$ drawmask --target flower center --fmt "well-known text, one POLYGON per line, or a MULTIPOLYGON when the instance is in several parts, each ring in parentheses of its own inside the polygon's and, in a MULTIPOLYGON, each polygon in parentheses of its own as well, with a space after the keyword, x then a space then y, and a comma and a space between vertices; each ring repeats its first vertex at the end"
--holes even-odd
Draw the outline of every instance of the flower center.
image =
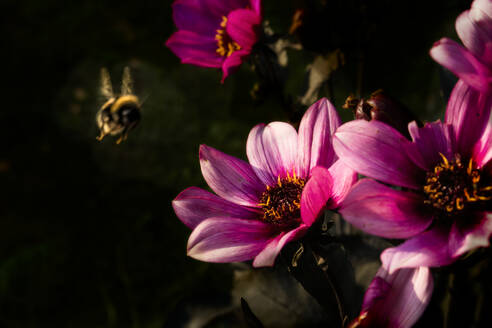
POLYGON ((221 28, 217 29, 215 39, 217 42, 217 47, 216 51, 219 55, 223 56, 228 57, 235 51, 242 48, 234 41, 231 38, 227 33, 225 29, 228 21, 227 17, 223 16, 222 21, 220 25, 221 28))
POLYGON ((449 214, 463 210, 467 204, 485 201, 492 199, 492 186, 486 184, 481 176, 481 172, 476 166, 471 158, 466 165, 463 163, 459 155, 455 156, 454 160, 450 161, 441 153, 442 162, 434 167, 433 171, 427 172, 426 179, 426 183, 423 189, 426 199, 424 203, 431 205, 435 208, 443 211, 449 214))
POLYGON ((279 176, 275 185, 266 187, 266 191, 261 195, 259 204, 263 210, 263 220, 281 227, 290 228, 299 225, 301 221, 300 208, 300 203, 302 191, 305 185, 305 179, 296 176, 295 171, 291 177, 288 172, 286 178, 281 178, 279 176))

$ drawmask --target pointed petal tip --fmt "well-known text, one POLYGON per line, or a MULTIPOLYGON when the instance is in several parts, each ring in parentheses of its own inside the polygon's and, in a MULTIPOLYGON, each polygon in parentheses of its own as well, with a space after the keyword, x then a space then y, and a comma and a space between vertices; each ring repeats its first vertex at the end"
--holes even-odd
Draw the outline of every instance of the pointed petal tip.
POLYGON ((296 240, 302 237, 306 232, 309 227, 305 224, 301 224, 300 226, 294 229, 279 235, 270 240, 265 246, 255 257, 253 263, 253 267, 270 267, 274 266, 276 259, 285 245, 291 241, 296 240))
POLYGON ((293 126, 284 122, 272 122, 267 125, 261 124, 256 125, 249 133, 246 146, 246 151, 249 162, 258 177, 262 180, 265 185, 269 185, 274 184, 279 176, 283 177, 294 168, 296 167, 296 163, 298 144, 298 137, 297 132, 293 126))
POLYGON ((406 148, 410 141, 394 128, 382 122, 378 121, 353 120, 342 125, 337 129, 333 137, 333 145, 335 152, 342 161, 354 170, 361 174, 389 184, 415 189, 421 189, 420 182, 423 172, 402 149, 406 148))
POLYGON ((383 251, 380 257, 383 267, 391 274, 399 269, 425 267, 439 267, 449 265, 457 259, 451 255, 449 244, 449 227, 438 226, 433 228, 408 239, 403 243, 395 247, 389 248, 383 251))
POLYGON ((236 218, 216 218, 212 217, 205 220, 198 225, 191 233, 187 245, 187 255, 196 259, 207 262, 219 263, 240 262, 252 259, 261 252, 272 237, 272 231, 269 225, 256 220, 248 220, 236 218))
MULTIPOLYGON (((454 42, 454 41, 448 38, 444 37, 438 40, 433 43, 433 47, 435 47, 440 45, 444 43, 450 42, 454 42)), ((432 52, 432 47, 431 50, 432 52)))
POLYGON ((311 169, 317 166, 330 167, 337 158, 333 149, 332 141, 332 137, 337 128, 341 125, 341 120, 335 108, 327 98, 321 98, 309 107, 303 116, 299 126, 298 141, 299 148, 298 159, 297 158, 300 176, 308 176, 311 169))
POLYGON ((209 147, 204 144, 200 144, 199 149, 199 161, 206 160, 206 152, 207 152, 209 147))

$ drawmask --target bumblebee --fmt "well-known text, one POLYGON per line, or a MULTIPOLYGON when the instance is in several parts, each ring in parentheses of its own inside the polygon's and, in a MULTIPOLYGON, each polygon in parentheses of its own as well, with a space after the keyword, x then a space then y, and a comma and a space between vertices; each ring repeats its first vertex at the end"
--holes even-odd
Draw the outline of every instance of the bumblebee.
POLYGON ((138 97, 133 94, 132 88, 133 82, 131 78, 129 67, 125 67, 123 73, 120 94, 116 96, 113 92, 112 84, 110 78, 109 71, 105 68, 101 68, 101 94, 107 100, 99 110, 96 116, 96 121, 101 133, 96 139, 100 141, 107 135, 115 136, 119 137, 116 142, 118 144, 127 139, 128 133, 137 126, 141 118, 141 105, 138 97))

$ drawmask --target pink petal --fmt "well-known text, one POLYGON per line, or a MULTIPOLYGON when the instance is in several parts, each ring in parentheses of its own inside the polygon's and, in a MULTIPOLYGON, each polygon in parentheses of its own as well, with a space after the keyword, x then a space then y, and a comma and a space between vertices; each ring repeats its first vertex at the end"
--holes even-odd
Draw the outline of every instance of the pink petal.
POLYGON ((454 129, 457 141, 457 151, 465 157, 470 156, 475 144, 481 137, 489 120, 492 104, 492 96, 489 94, 481 93, 470 87, 460 80, 455 86, 450 96, 445 116, 445 122, 452 125, 454 129))
POLYGON ((436 267, 451 264, 455 260, 450 253, 448 244, 449 236, 449 228, 443 227, 435 227, 416 236, 408 240, 396 247, 386 249, 381 255, 381 260, 384 268, 388 270, 390 274, 401 268, 416 268, 420 266, 436 267))
POLYGON ((253 10, 261 17, 262 16, 261 9, 261 0, 250 0, 250 5, 253 10))
POLYGON ((492 114, 489 118, 487 125, 484 132, 478 141, 474 146, 472 158, 476 161, 479 168, 480 168, 487 164, 492 158, 492 114))
POLYGON ((364 297, 363 308, 362 313, 366 313, 368 326, 375 327, 389 327, 404 328, 411 327, 415 324, 422 314, 427 306, 431 298, 433 290, 433 280, 429 268, 425 267, 421 267, 416 269, 405 269, 399 270, 390 275, 384 268, 380 269, 371 283, 364 297))
MULTIPOLYGON (((387 272, 382 266, 380 268, 366 290, 361 308, 361 313, 368 312, 372 310, 372 308, 378 305, 378 302, 383 301, 388 295, 391 291, 392 286, 385 278, 389 277, 387 272)), ((374 313, 375 316, 382 316, 384 313, 374 313)), ((402 270, 398 270, 396 273, 404 272, 404 270, 410 270, 408 269, 404 269, 402 270)))
POLYGON ((218 195, 227 200, 240 205, 258 207, 258 201, 261 194, 266 188, 257 177, 249 164, 241 160, 223 153, 211 147, 201 144, 199 153, 201 170, 205 180, 212 190, 218 195))
POLYGON ((208 14, 212 16, 221 18, 223 16, 227 16, 230 11, 240 8, 246 8, 249 4, 248 0, 226 0, 228 1, 220 0, 176 0, 175 4, 185 5, 191 7, 193 7, 205 14, 208 14))
POLYGON ((178 29, 193 32, 197 34, 214 38, 216 34, 216 30, 219 28, 221 21, 221 16, 212 15, 209 11, 205 10, 201 4, 190 3, 190 1, 177 1, 172 5, 173 11, 173 19, 178 29))
POLYGON ((249 54, 249 51, 243 50, 237 50, 239 51, 235 51, 229 56, 224 60, 222 67, 223 76, 222 77, 221 83, 224 83, 225 80, 228 76, 236 71, 245 59, 249 54))
POLYGON ((409 124, 409 131, 413 141, 413 143, 419 155, 414 157, 409 154, 417 165, 427 171, 431 170, 439 163, 443 161, 439 153, 443 154, 446 158, 450 160, 454 158, 455 150, 455 138, 452 126, 438 121, 430 123, 426 123, 423 128, 418 127, 416 122, 414 121, 409 124), (415 160, 417 156, 419 160, 415 160))
POLYGON ((283 122, 273 122, 267 125, 261 124, 256 126, 250 131, 247 142, 247 154, 249 161, 258 177, 267 185, 272 185, 276 184, 278 176, 285 177, 288 171, 290 175, 295 167, 297 152, 297 131, 290 125, 283 122))
POLYGON ((491 0, 474 0, 472 3, 472 10, 470 11, 474 11, 478 10, 481 11, 485 14, 490 18, 492 19, 492 2, 489 1, 491 0))
POLYGON ((349 192, 352 186, 356 183, 357 179, 357 173, 345 164, 341 160, 337 160, 329 169, 330 174, 333 180, 332 195, 331 197, 333 209, 339 207, 342 202, 345 198, 349 192))
POLYGON ((270 225, 256 220, 246 220, 234 218, 208 218, 200 223, 193 231, 188 240, 187 252, 189 256, 202 261, 223 263, 228 262, 238 262, 252 259, 262 251, 272 237, 272 233, 270 225))
POLYGON ((431 57, 436 61, 451 71, 468 84, 478 90, 486 92, 489 88, 489 85, 492 80, 492 74, 488 68, 473 56, 473 54, 454 41, 446 38, 444 38, 436 42, 430 52, 431 57))
POLYGON ((460 38, 468 49, 484 64, 490 67, 492 64, 492 19, 482 11, 476 8, 472 8, 471 10, 464 12, 456 19, 456 29, 460 38))
POLYGON ((341 121, 335 108, 326 98, 322 98, 317 102, 310 106, 302 118, 299 128, 299 153, 298 157, 299 173, 302 176, 309 176, 310 170, 316 166, 321 166, 328 167, 337 159, 332 144, 332 136, 335 131, 340 125, 341 121))
POLYGON ((410 142, 396 130, 388 125, 378 121, 355 120, 344 124, 340 126, 334 135, 333 143, 336 153, 344 163, 359 173, 387 183, 419 190, 421 186, 419 182, 422 177, 423 173, 413 162, 403 150, 410 142))
POLYGON ((224 16, 227 17, 228 13, 234 10, 241 8, 246 8, 249 4, 249 0, 226 0, 228 1, 220 0, 192 0, 198 2, 203 6, 204 10, 210 11, 211 13, 220 17, 224 16))
POLYGON ((205 37, 189 31, 177 31, 166 41, 166 45, 174 54, 180 58, 182 63, 191 64, 204 67, 221 67, 223 59, 216 52, 217 44, 213 37, 211 38, 205 37))
POLYGON ((308 181, 303 190, 301 197, 301 217, 304 224, 311 226, 320 215, 325 208, 332 195, 333 181, 328 169, 321 167, 315 167, 312 171, 311 177, 308 181))
POLYGON ((205 219, 212 217, 218 217, 222 218, 229 217, 235 217, 245 219, 254 219, 259 216, 258 212, 253 209, 235 204, 202 189, 194 187, 190 187, 179 194, 172 202, 173 209, 180 220, 190 228, 194 228, 205 219))
POLYGON ((426 212, 421 196, 413 192, 402 191, 396 190, 370 179, 363 179, 355 184, 343 202, 339 211, 342 214, 343 218, 358 228, 368 233, 387 238, 407 238, 415 235, 423 231, 429 226, 432 221, 432 215, 426 212))
POLYGON ((276 258, 285 244, 293 240, 301 238, 307 231, 308 227, 304 225, 302 225, 297 228, 286 233, 281 234, 269 242, 265 248, 256 256, 253 262, 253 267, 258 267, 273 266, 276 258))
POLYGON ((449 247, 451 255, 456 258, 478 247, 487 247, 490 245, 489 240, 492 233, 492 214, 489 214, 481 212, 476 212, 478 213, 471 214, 464 218, 465 222, 460 224, 457 220, 453 224, 449 236, 449 247))
POLYGON ((227 22, 226 29, 227 34, 244 49, 251 50, 251 49, 258 39, 258 35, 261 22, 261 19, 255 11, 248 9, 238 9, 229 13, 227 22))

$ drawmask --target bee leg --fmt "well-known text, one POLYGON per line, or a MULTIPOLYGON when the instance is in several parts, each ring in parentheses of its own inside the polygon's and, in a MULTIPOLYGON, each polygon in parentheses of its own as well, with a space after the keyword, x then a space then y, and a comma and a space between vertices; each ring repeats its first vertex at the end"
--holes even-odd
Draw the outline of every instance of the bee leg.
POLYGON ((121 134, 119 138, 116 142, 116 144, 120 144, 121 142, 126 140, 128 136, 129 130, 131 129, 125 128, 121 134))
POLYGON ((106 135, 102 130, 100 134, 100 135, 96 137, 96 140, 100 141, 104 140, 103 139, 106 135))

